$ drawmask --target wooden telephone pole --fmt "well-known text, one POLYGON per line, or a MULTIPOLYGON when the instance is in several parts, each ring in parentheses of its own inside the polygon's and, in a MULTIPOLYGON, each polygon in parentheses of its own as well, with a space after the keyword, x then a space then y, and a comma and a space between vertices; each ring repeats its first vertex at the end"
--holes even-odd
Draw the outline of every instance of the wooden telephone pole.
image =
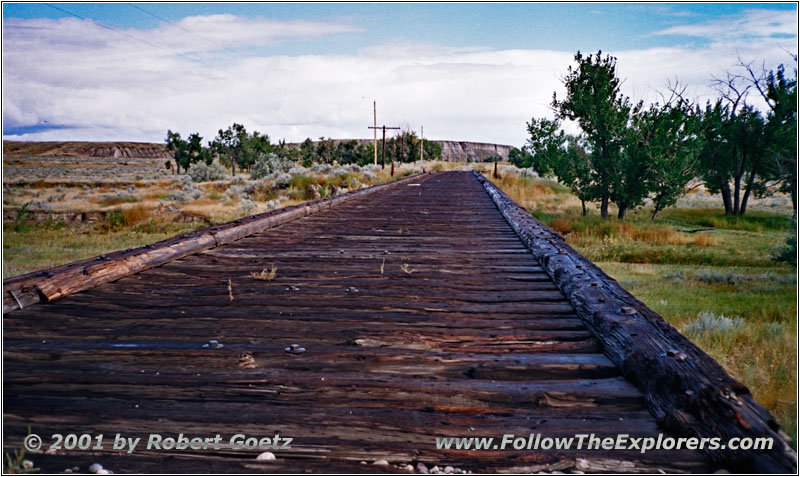
MULTIPOLYGON (((385 167, 385 138, 387 129, 391 130, 393 129, 398 130, 402 129, 399 127, 388 127, 384 125, 380 127, 374 126, 368 129, 374 129, 377 134, 377 129, 382 129, 382 147, 381 164, 383 170, 385 167)), ((393 159, 392 161, 392 177, 393 173, 394 166, 393 159)))
POLYGON ((424 126, 421 126, 420 139, 420 161, 424 161, 424 126))
POLYGON ((376 105, 376 101, 373 101, 373 116, 374 122, 373 126, 374 132, 374 140, 373 144, 374 154, 374 165, 377 165, 377 120, 376 105))

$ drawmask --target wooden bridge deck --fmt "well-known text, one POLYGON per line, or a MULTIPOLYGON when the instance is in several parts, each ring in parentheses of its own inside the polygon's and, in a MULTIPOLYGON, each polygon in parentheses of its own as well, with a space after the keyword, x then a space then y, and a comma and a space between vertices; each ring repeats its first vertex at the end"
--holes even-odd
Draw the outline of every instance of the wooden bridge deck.
POLYGON ((436 450, 435 437, 494 437, 498 443, 504 434, 568 437, 578 434, 656 436, 660 431, 639 390, 624 379, 559 290, 522 243, 473 174, 453 172, 425 176, 417 182, 394 185, 361 201, 354 201, 63 299, 7 313, 4 317, 4 426, 6 451, 19 446, 29 429, 44 438, 46 447, 53 433, 103 434, 107 450, 115 434, 146 439, 148 435, 203 437, 223 436, 221 450, 145 451, 141 447, 129 455, 116 451, 68 451, 33 455, 32 460, 46 473, 99 462, 115 472, 400 472, 399 464, 451 466, 474 472, 561 470, 604 471, 711 471, 697 451, 512 450, 436 450), (274 450, 275 461, 255 461, 260 450, 232 450, 225 445, 232 434, 262 437, 292 437, 291 449, 274 450), (249 274, 273 267, 278 269, 272 281, 256 280, 249 274), (303 354, 287 354, 284 349, 295 342, 306 349, 303 354), (202 347, 213 338, 225 346, 216 350, 202 347), (371 465, 378 459, 388 460, 390 466, 371 465))

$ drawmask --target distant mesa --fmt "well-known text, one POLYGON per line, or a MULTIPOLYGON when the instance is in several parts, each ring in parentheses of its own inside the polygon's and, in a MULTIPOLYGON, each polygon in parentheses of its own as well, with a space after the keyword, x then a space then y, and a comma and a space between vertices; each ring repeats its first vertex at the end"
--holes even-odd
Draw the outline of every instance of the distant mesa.
POLYGON ((168 159, 170 155, 164 144, 129 142, 31 142, 3 141, 3 155, 7 157, 40 156, 61 156, 103 158, 125 158, 168 159))

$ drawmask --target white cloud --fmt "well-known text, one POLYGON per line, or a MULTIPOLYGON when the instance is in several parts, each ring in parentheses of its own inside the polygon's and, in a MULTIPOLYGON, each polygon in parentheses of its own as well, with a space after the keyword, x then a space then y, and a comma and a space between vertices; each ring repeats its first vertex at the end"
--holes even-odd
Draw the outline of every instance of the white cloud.
POLYGON ((678 25, 656 32, 655 35, 679 35, 712 39, 717 42, 723 39, 742 41, 755 37, 768 38, 777 35, 797 36, 797 11, 783 10, 760 10, 755 9, 743 11, 741 14, 701 23, 678 25))
MULTIPOLYGON (((243 57, 231 54, 221 58, 218 45, 196 38, 171 26, 149 31, 124 30, 127 34, 165 47, 157 49, 77 19, 57 20, 5 20, 3 44, 3 119, 6 127, 38 125, 63 125, 71 128, 47 130, 21 136, 31 140, 129 140, 162 141, 168 128, 187 134, 198 130, 207 139, 235 121, 279 139, 298 141, 308 137, 371 137, 372 100, 378 100, 379 123, 418 128, 424 124, 426 137, 520 144, 525 140, 525 123, 533 116, 550 116, 549 104, 554 91, 563 96, 560 80, 572 61, 572 52, 537 50, 492 50, 485 48, 446 48, 430 44, 405 43, 373 46, 351 54, 243 57)), ((790 59, 783 48, 792 48, 797 39, 763 39, 744 45, 734 40, 699 49, 677 47, 611 52, 616 55, 625 93, 637 99, 658 100, 657 90, 664 90, 668 79, 677 78, 690 85, 690 92, 700 100, 711 95, 709 77, 734 65, 738 58, 765 60, 769 67, 790 59)), ((253 20, 224 15, 185 18, 178 24, 229 48, 352 31, 351 26, 318 22, 280 22, 262 19, 253 20)))

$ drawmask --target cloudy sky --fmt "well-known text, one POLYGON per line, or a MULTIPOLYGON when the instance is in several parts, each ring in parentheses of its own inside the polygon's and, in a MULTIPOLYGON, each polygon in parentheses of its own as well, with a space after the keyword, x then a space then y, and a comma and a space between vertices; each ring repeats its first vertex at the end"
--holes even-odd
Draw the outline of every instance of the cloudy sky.
POLYGON ((310 4, 4 3, 2 37, 2 114, 4 139, 45 140, 121 140, 163 142, 168 128, 185 134, 197 131, 210 140, 218 130, 236 122, 280 140, 299 141, 307 137, 371 138, 372 102, 377 100, 379 124, 404 126, 417 131, 422 124, 426 137, 520 145, 525 142, 525 122, 534 116, 552 116, 549 106, 554 91, 563 97, 561 82, 576 50, 616 55, 624 92, 636 100, 657 101, 670 80, 687 84, 689 96, 702 101, 714 94, 710 80, 736 65, 739 58, 772 68, 781 63, 796 67, 798 12, 795 3, 608 4, 310 4))

